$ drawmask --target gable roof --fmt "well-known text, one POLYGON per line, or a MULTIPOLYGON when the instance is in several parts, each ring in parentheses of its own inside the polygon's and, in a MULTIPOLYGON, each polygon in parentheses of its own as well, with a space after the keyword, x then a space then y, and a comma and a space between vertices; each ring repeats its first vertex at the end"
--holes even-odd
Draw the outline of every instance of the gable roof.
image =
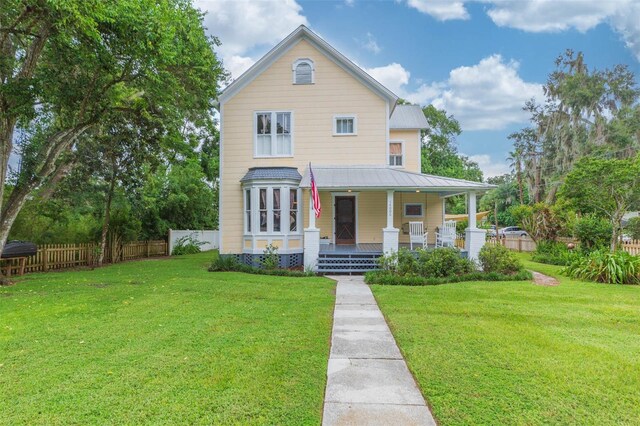
POLYGON ((226 87, 219 96, 219 103, 225 103, 274 63, 284 54, 290 49, 302 40, 305 40, 340 67, 390 104, 390 115, 398 99, 396 95, 335 49, 311 30, 305 26, 301 25, 259 60, 239 77, 226 87))
POLYGON ((416 105, 397 105, 390 118, 389 125, 391 130, 396 130, 425 129, 429 127, 427 120, 420 106, 416 105))
MULTIPOLYGON (((376 189, 421 190, 419 189, 446 192, 461 192, 469 190, 485 191, 496 187, 493 185, 484 183, 452 178, 423 174, 376 165, 326 166, 319 165, 313 167, 315 181, 319 189, 376 189)), ((310 178, 308 167, 299 185, 302 189, 310 187, 310 178)))

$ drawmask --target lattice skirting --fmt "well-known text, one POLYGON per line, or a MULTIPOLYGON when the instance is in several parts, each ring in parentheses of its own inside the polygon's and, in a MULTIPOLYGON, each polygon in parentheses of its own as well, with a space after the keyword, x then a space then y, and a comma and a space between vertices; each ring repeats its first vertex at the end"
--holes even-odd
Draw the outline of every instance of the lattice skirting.
MULTIPOLYGON (((279 254, 279 266, 282 268, 294 268, 299 267, 303 265, 303 253, 293 253, 289 254, 279 254)), ((265 254, 256 254, 244 253, 242 254, 234 254, 233 256, 240 262, 251 266, 258 267, 262 267, 262 263, 265 259, 265 254)))

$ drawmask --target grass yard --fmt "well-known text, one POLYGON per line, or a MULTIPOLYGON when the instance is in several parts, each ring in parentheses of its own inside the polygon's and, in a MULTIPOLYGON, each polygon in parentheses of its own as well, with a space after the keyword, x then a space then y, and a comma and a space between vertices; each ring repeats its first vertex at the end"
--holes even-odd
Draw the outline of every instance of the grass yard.
POLYGON ((640 287, 586 283, 571 280, 557 274, 560 268, 526 261, 526 267, 557 277, 561 283, 558 287, 540 287, 529 282, 463 283, 424 287, 372 286, 375 296, 409 365, 440 424, 640 424, 640 287))
POLYGON ((28 275, 14 286, 0 288, 0 424, 143 424, 319 424, 321 420, 334 300, 334 282, 320 278, 288 278, 226 273, 208 273, 205 268, 214 255, 210 252, 168 259, 131 262, 93 270, 28 275))

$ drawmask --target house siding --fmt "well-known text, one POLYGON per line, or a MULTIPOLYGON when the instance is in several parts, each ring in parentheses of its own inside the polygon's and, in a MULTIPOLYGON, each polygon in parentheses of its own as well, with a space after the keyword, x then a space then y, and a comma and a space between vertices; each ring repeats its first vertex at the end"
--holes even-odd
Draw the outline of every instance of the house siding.
POLYGON ((421 168, 419 138, 419 130, 390 130, 390 135, 389 140, 400 140, 404 141, 404 169, 412 172, 421 173, 421 168))
MULTIPOLYGON (((386 164, 387 122, 387 102, 305 41, 301 40, 291 48, 271 66, 224 104, 224 119, 221 124, 224 137, 221 157, 222 167, 221 185, 222 231, 221 249, 223 253, 238 253, 242 252, 243 218, 242 212, 243 204, 240 180, 250 167, 279 166, 297 167, 302 174, 310 161, 316 164, 335 165, 366 164, 386 164), (291 111, 293 116, 293 158, 254 158, 254 115, 255 111, 291 111), (315 83, 310 85, 293 85, 291 65, 297 58, 311 58, 315 63, 315 83), (333 136, 333 116, 340 114, 355 114, 357 118, 357 136, 333 136)), ((324 230, 327 225, 323 220, 328 220, 331 230, 331 197, 323 195, 322 202, 325 207, 319 224, 324 230)), ((308 224, 308 191, 303 192, 304 225, 308 224)), ((364 225, 362 237, 373 235, 373 226, 364 225)), ((384 215, 384 201, 376 209, 384 215)), ((379 234, 377 242, 381 239, 381 227, 375 231, 379 234)), ((363 202, 372 202, 366 198, 363 202)))

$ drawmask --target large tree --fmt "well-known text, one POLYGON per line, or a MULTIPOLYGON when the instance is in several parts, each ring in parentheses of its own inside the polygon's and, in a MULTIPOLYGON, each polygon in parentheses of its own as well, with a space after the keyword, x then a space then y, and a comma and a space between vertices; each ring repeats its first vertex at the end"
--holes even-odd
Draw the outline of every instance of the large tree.
POLYGON ((602 70, 589 69, 582 53, 568 50, 556 59, 556 71, 551 73, 544 87, 545 99, 541 105, 531 101, 524 106, 531 114, 532 127, 511 135, 515 149, 523 149, 524 174, 529 184, 533 201, 546 201, 551 204, 555 199, 557 190, 576 162, 586 156, 604 156, 623 159, 633 157, 640 149, 640 93, 633 74, 625 64, 602 70))
POLYGON ((640 155, 636 158, 621 160, 586 157, 577 162, 574 168, 567 176, 559 194, 561 198, 567 201, 569 206, 573 207, 578 213, 592 213, 609 220, 613 227, 611 246, 612 252, 618 246, 622 219, 625 213, 632 208, 640 208, 640 155))
POLYGON ((186 0, 122 0, 115 2, 95 0, 5 0, 0 11, 0 194, 0 253, 17 215, 29 196, 39 189, 55 183, 73 166, 75 146, 106 122, 119 114, 133 114, 143 117, 158 117, 161 121, 165 138, 179 138, 185 124, 211 121, 211 111, 223 71, 213 51, 217 41, 205 35, 202 25, 202 15, 186 0), (21 167, 13 176, 9 176, 9 160, 17 133, 20 140, 21 167), (9 177, 13 177, 9 196, 3 196, 9 177))
POLYGON ((422 131, 422 172, 424 173, 482 182, 483 176, 478 164, 472 161, 467 157, 458 153, 456 142, 456 138, 461 132, 460 123, 451 115, 447 115, 446 111, 438 109, 431 104, 423 108, 423 112, 430 127, 422 131))

